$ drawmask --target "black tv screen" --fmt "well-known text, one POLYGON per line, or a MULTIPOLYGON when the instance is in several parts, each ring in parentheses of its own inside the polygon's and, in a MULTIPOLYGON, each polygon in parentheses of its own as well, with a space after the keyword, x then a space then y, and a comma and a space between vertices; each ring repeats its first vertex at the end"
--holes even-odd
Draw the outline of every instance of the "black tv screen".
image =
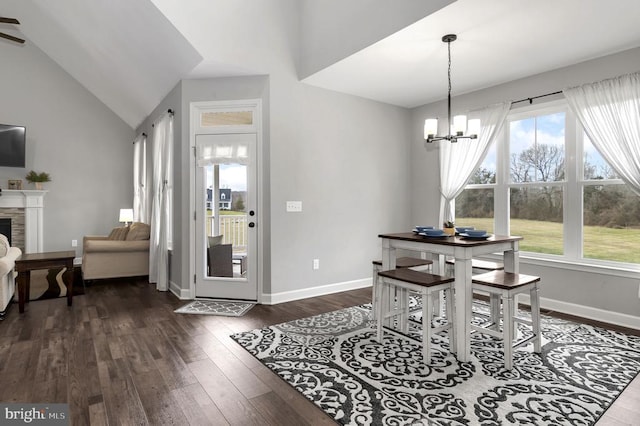
POLYGON ((25 165, 26 128, 22 126, 0 124, 0 167, 20 167, 24 169, 25 165))

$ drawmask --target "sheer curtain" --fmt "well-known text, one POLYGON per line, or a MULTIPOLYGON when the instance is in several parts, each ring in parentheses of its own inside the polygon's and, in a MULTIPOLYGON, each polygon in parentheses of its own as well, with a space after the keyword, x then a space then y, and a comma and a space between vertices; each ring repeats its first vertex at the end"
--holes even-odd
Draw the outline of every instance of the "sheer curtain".
POLYGON ((152 145, 153 169, 151 189, 152 193, 151 214, 150 227, 151 225, 149 269, 149 281, 156 284, 157 290, 164 291, 168 290, 168 254, 169 244, 172 239, 171 227, 172 197, 173 141, 173 113, 165 113, 154 125, 152 145))
POLYGON ((597 150, 616 172, 632 189, 636 194, 640 195, 640 71, 615 78, 562 90, 569 104, 581 123, 586 133, 597 150))
POLYGON ((441 141, 439 146, 440 164, 440 184, 441 192, 440 215, 439 219, 441 224, 445 221, 454 221, 455 214, 453 201, 463 190, 469 179, 480 165, 485 157, 491 143, 499 132, 504 124, 511 105, 509 101, 471 112, 468 118, 480 118, 481 126, 477 139, 461 139, 456 143, 441 141))
POLYGON ((134 196, 133 205, 134 221, 149 223, 148 198, 147 186, 146 155, 146 147, 147 137, 143 132, 134 141, 134 154, 133 175, 134 196))

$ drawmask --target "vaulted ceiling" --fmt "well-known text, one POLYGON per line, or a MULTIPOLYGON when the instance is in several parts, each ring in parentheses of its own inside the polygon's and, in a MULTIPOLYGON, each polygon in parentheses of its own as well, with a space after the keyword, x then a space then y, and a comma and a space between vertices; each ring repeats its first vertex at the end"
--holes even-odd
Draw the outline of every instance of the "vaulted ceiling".
MULTIPOLYGON (((369 43, 362 37, 357 52, 340 51, 336 60, 303 78, 304 83, 405 107, 412 107, 446 98, 447 48, 440 38, 446 33, 456 33, 459 39, 451 45, 453 94, 460 94, 640 46, 640 3, 636 0, 536 0, 439 0, 426 7, 424 2, 407 2, 405 9, 416 16, 399 29, 377 25, 389 34, 371 32, 369 43)), ((3 0, 0 6, 0 16, 14 17, 22 21, 20 26, 0 24, 0 31, 24 38, 37 46, 130 125, 135 128, 181 79, 270 73, 268 68, 260 65, 278 33, 255 34, 256 28, 246 24, 246 18, 262 19, 274 27, 282 23, 270 16, 255 17, 255 0, 108 0, 3 0), (234 39, 222 39, 210 22, 216 15, 219 23, 223 14, 226 27, 243 28, 250 36, 234 47, 234 39)), ((361 24, 348 27, 354 38, 364 27, 377 1, 389 8, 383 0, 361 0, 348 13, 356 13, 361 24)), ((264 0, 261 6, 298 8, 287 16, 318 6, 317 0, 264 0)), ((0 40, 0 48, 21 48, 13 42, 0 40)), ((308 47, 292 41, 291 50, 299 50, 308 47)), ((327 34, 335 30, 330 23, 325 24, 327 34)), ((334 8, 340 3, 333 0, 328 3, 334 8)), ((299 51, 291 51, 291 57, 299 57, 299 51)), ((301 25, 300 32, 304 33, 306 26, 301 25)))

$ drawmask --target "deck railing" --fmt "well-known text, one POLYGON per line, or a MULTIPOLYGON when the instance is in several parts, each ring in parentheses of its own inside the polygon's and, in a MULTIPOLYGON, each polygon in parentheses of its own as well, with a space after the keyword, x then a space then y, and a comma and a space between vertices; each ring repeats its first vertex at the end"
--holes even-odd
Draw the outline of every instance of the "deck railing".
MULTIPOLYGON (((241 215, 219 215, 219 232, 215 235, 223 235, 223 244, 233 244, 233 252, 246 252, 247 248, 247 217, 246 213, 241 215)), ((214 225, 215 221, 213 216, 207 216, 207 236, 213 236, 214 225)))

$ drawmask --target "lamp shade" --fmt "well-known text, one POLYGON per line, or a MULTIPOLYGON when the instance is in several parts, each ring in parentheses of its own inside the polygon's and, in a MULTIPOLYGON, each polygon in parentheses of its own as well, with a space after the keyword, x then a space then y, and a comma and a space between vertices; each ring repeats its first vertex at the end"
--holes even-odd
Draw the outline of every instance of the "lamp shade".
POLYGON ((424 138, 427 139, 430 135, 432 136, 437 134, 438 128, 438 120, 434 118, 432 119, 427 119, 425 120, 424 131, 424 138))
POLYGON ((467 117, 464 115, 457 115, 453 117, 452 132, 452 134, 457 134, 461 135, 465 133, 467 125, 467 117))
POLYGON ((127 223, 133 221, 133 209, 120 209, 119 218, 119 222, 123 222, 127 223))

